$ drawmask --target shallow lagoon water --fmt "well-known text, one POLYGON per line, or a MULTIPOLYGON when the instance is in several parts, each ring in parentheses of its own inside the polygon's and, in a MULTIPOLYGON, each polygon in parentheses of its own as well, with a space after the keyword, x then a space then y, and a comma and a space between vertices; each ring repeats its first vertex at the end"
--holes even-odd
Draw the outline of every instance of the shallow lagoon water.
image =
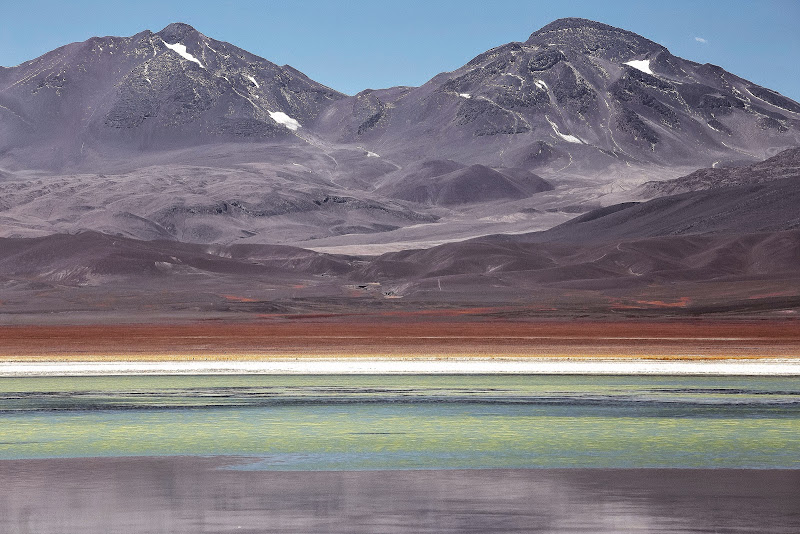
POLYGON ((0 532, 35 532, 43 534, 211 533, 534 532, 663 532, 797 532, 800 527, 800 388, 794 379, 773 377, 539 376, 165 376, 0 378, 0 532))
POLYGON ((0 378, 0 459, 209 455, 249 457, 236 469, 323 470, 522 468, 800 468, 800 386, 795 379, 775 377, 537 376, 526 375, 496 376, 255 376, 160 376, 0 378))

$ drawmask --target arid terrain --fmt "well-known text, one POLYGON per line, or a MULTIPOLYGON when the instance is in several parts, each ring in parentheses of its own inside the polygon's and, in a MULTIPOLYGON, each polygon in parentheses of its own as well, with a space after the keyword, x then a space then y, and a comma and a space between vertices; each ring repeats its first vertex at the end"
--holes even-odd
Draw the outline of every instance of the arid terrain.
POLYGON ((0 73, 0 196, 0 352, 7 358, 193 358, 392 354, 397 356, 516 355, 674 357, 796 355, 800 296, 800 103, 718 67, 682 59, 647 37, 594 21, 569 17, 551 22, 521 41, 494 47, 453 71, 439 73, 422 86, 367 89, 351 97, 181 23, 127 37, 99 37, 64 46, 0 73))
POLYGON ((371 322, 346 317, 314 318, 246 323, 210 322, 178 324, 35 326, 0 327, 0 360, 5 361, 47 361, 248 360, 280 358, 326 358, 347 357, 404 359, 409 358, 507 357, 590 358, 595 357, 684 359, 753 358, 765 357, 796 358, 800 353, 800 324, 795 320, 761 321, 535 321, 477 320, 470 316, 455 317, 442 314, 387 314, 373 317, 371 322))
MULTIPOLYGON (((0 73, 0 531, 51 534, 278 532, 800 532, 800 388, 800 102, 717 66, 678 57, 677 35, 651 37, 584 18, 562 18, 485 52, 473 51, 417 87, 366 88, 350 96, 183 23, 120 37, 95 37, 61 46, 0 73)), ((325 20, 359 46, 371 48, 362 17, 325 20)), ((270 11, 256 37, 282 26, 276 5, 258 5, 249 18, 270 11)), ((303 28, 289 42, 325 45, 326 33, 303 28)), ((724 49, 710 34, 685 33, 693 44, 724 49)), ((324 5, 340 13, 345 3, 310 3, 303 23, 324 5)), ((479 34, 498 6, 479 5, 479 34)), ((715 10, 712 27, 729 24, 715 10)))

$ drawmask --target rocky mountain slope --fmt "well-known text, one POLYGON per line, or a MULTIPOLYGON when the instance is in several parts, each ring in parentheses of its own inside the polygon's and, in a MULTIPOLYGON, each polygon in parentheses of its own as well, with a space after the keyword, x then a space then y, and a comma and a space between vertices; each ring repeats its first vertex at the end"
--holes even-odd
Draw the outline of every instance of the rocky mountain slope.
POLYGON ((782 152, 773 157, 758 163, 741 167, 717 168, 700 169, 684 177, 669 180, 648 182, 643 184, 640 191, 643 197, 648 198, 723 187, 739 185, 757 184, 786 178, 797 177, 800 173, 800 148, 794 148, 782 152))
MULTIPOLYGON (((205 243, 235 242, 304 244, 333 237, 390 233, 400 228, 443 221, 452 228, 439 230, 444 239, 464 231, 459 210, 489 203, 524 200, 553 186, 523 169, 476 168, 439 179, 430 198, 404 194, 405 166, 353 144, 332 143, 318 136, 311 127, 316 116, 332 102, 344 97, 287 66, 280 67, 227 43, 211 39, 185 24, 172 24, 157 33, 146 31, 131 37, 103 37, 68 45, 18 66, 0 71, 0 236, 19 237, 92 230, 144 239, 166 239, 205 243), (387 175, 399 176, 396 185, 382 190, 377 181, 387 175)), ((466 235, 481 235, 483 223, 473 223, 466 235)))
MULTIPOLYGON (((579 264, 596 269, 631 257, 637 249, 658 258, 659 269, 666 279, 676 275, 675 269, 688 257, 707 258, 715 254, 711 251, 724 243, 727 253, 715 261, 715 266, 729 273, 740 273, 742 265, 759 265, 762 271, 800 271, 800 233, 800 170, 796 170, 791 176, 762 183, 723 187, 662 197, 642 203, 631 202, 594 210, 546 231, 527 234, 491 236, 457 243, 451 243, 425 250, 392 253, 381 256, 370 267, 375 276, 414 272, 422 276, 477 274, 489 277, 511 272, 536 271, 557 272, 560 279, 581 279, 579 273, 566 274, 563 266, 579 264), (754 243, 770 242, 769 252, 753 250, 754 243), (387 270, 374 270, 377 266, 393 266, 387 270)), ((774 157, 759 168, 765 172, 781 170, 790 153, 783 157, 774 157)), ((621 274, 640 276, 643 272, 629 273, 627 264, 621 274)))
POLYGON ((582 174, 609 168, 643 164, 709 166, 715 162, 748 158, 754 162, 785 148, 800 144, 800 104, 715 66, 695 63, 672 55, 666 48, 634 33, 584 19, 560 19, 533 33, 526 42, 513 42, 485 52, 457 70, 438 75, 421 87, 366 91, 335 102, 319 116, 314 127, 334 140, 362 143, 371 150, 404 159, 449 158, 460 162, 582 174))
POLYGON ((156 33, 147 30, 130 37, 98 37, 64 46, 18 66, 0 70, 0 162, 3 166, 55 169, 101 165, 105 159, 124 158, 141 151, 155 151, 221 141, 249 141, 293 137, 294 131, 313 120, 328 104, 345 96, 312 80, 289 66, 281 67, 230 44, 207 37, 186 24, 174 23, 156 33))
MULTIPOLYGON (((643 315, 694 315, 710 313, 798 313, 800 302, 800 171, 782 178, 758 183, 720 187, 597 209, 547 231, 516 235, 495 235, 432 247, 363 257, 326 254, 297 248, 271 245, 201 245, 162 240, 142 241, 90 232, 25 239, 0 239, 0 286, 3 290, 0 323, 30 312, 99 313, 104 303, 113 303, 115 312, 137 314, 146 310, 202 317, 290 316, 296 313, 366 313, 484 306, 483 313, 495 316, 627 314, 643 315)), ((758 166, 767 176, 781 171, 794 152, 788 152, 758 166)))
MULTIPOLYGON (((794 174, 797 152, 785 153, 765 163, 732 169, 800 144, 800 104, 719 68, 678 58, 662 46, 632 32, 582 19, 560 19, 533 33, 528 40, 490 49, 455 71, 439 74, 423 86, 370 90, 348 97, 317 83, 289 66, 281 67, 227 43, 211 39, 184 24, 172 24, 157 33, 145 31, 131 37, 104 37, 67 45, 16 67, 0 69, 0 237, 25 238, 92 231, 137 240, 164 240, 218 246, 281 244, 324 252, 362 256, 426 247, 500 233, 519 235, 519 243, 535 243, 548 228, 553 239, 603 242, 722 231, 750 233, 793 230, 794 174), (743 187, 669 198, 652 203, 618 205, 666 194, 737 184, 743 187), (668 180, 713 165, 686 178, 668 180)), ((462 244, 454 243, 447 253, 458 259, 462 244)), ((503 272, 489 254, 485 268, 503 272)))

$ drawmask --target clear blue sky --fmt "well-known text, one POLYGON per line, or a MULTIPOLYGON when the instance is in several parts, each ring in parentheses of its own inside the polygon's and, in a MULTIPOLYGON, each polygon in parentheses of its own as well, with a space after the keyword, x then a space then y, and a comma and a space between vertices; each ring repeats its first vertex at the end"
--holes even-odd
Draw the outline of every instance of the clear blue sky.
POLYGON ((144 29, 159 30, 172 21, 186 22, 208 36, 231 43, 280 64, 290 64, 316 80, 350 95, 366 88, 422 84, 438 72, 453 70, 487 49, 507 42, 527 40, 529 34, 556 18, 575 16, 596 20, 633 31, 667 46, 674 54, 693 61, 715 63, 736 74, 800 100, 800 0, 674 0, 670 1, 530 0, 405 0, 391 1, 211 0, 157 1, 35 0, 23 1, 3 0, 0 6, 0 65, 13 66, 62 45, 97 35, 132 35, 144 29))

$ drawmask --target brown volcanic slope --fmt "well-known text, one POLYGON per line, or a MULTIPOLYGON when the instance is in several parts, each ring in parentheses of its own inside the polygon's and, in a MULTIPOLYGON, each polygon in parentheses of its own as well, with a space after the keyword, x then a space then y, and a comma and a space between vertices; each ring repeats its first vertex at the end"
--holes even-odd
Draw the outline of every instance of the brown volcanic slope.
MULTIPOLYGON (((371 257, 336 256, 292 247, 269 245, 206 245, 158 241, 142 241, 90 232, 41 238, 0 240, 0 319, 4 322, 145 320, 149 317, 180 318, 275 318, 306 315, 408 313, 420 310, 505 317, 600 315, 692 315, 714 313, 766 313, 797 314, 800 304, 800 179, 797 175, 754 184, 721 187, 595 210, 549 231, 520 235, 502 235, 371 257)), ((770 164, 783 169, 785 158, 774 158, 760 169, 767 173, 770 164)))
POLYGON ((700 169, 684 177, 657 182, 648 182, 642 185, 641 190, 642 195, 647 198, 738 185, 752 185, 780 179, 800 176, 800 147, 786 150, 764 161, 744 167, 700 169))
POLYGON ((714 313, 795 313, 800 307, 800 230, 739 236, 710 235, 629 240, 595 245, 473 242, 366 258, 332 256, 288 247, 215 247, 129 240, 96 234, 85 234, 25 240, 0 240, 0 321, 7 323, 148 321, 154 319, 176 321, 203 318, 241 320, 333 315, 374 316, 386 313, 425 319, 424 310, 449 315, 474 315, 502 317, 601 315, 675 316, 714 313))
POLYGON ((606 241, 662 236, 698 235, 707 233, 740 235, 748 233, 782 231, 800 228, 800 174, 792 177, 765 183, 718 188, 657 198, 641 204, 629 203, 593 211, 569 221, 548 231, 529 235, 531 241, 594 243, 606 241))
POLYGON ((362 279, 373 279, 388 284, 399 279, 414 280, 404 291, 408 294, 418 291, 433 297, 443 287, 467 301, 469 294, 484 296, 484 301, 538 301, 544 308, 555 303, 555 309, 575 308, 567 303, 567 296, 583 291, 587 310, 596 309, 598 295, 604 295, 611 303, 607 309, 638 310, 649 307, 696 313, 739 309, 797 308, 800 291, 800 173, 787 171, 797 151, 788 151, 759 166, 760 176, 777 176, 781 178, 753 184, 729 186, 659 198, 643 203, 629 203, 595 210, 547 231, 528 234, 493 236, 421 250, 384 254, 360 269, 362 279))
POLYGON ((276 245, 235 245, 227 247, 189 244, 170 241, 140 241, 93 232, 86 232, 75 235, 55 235, 42 238, 0 240, 0 268, 7 277, 36 279, 41 282, 86 285, 106 277, 124 277, 128 276, 151 277, 173 273, 189 274, 199 272, 249 276, 268 274, 273 276, 302 274, 313 275, 347 273, 351 264, 346 260, 298 248, 276 245))

